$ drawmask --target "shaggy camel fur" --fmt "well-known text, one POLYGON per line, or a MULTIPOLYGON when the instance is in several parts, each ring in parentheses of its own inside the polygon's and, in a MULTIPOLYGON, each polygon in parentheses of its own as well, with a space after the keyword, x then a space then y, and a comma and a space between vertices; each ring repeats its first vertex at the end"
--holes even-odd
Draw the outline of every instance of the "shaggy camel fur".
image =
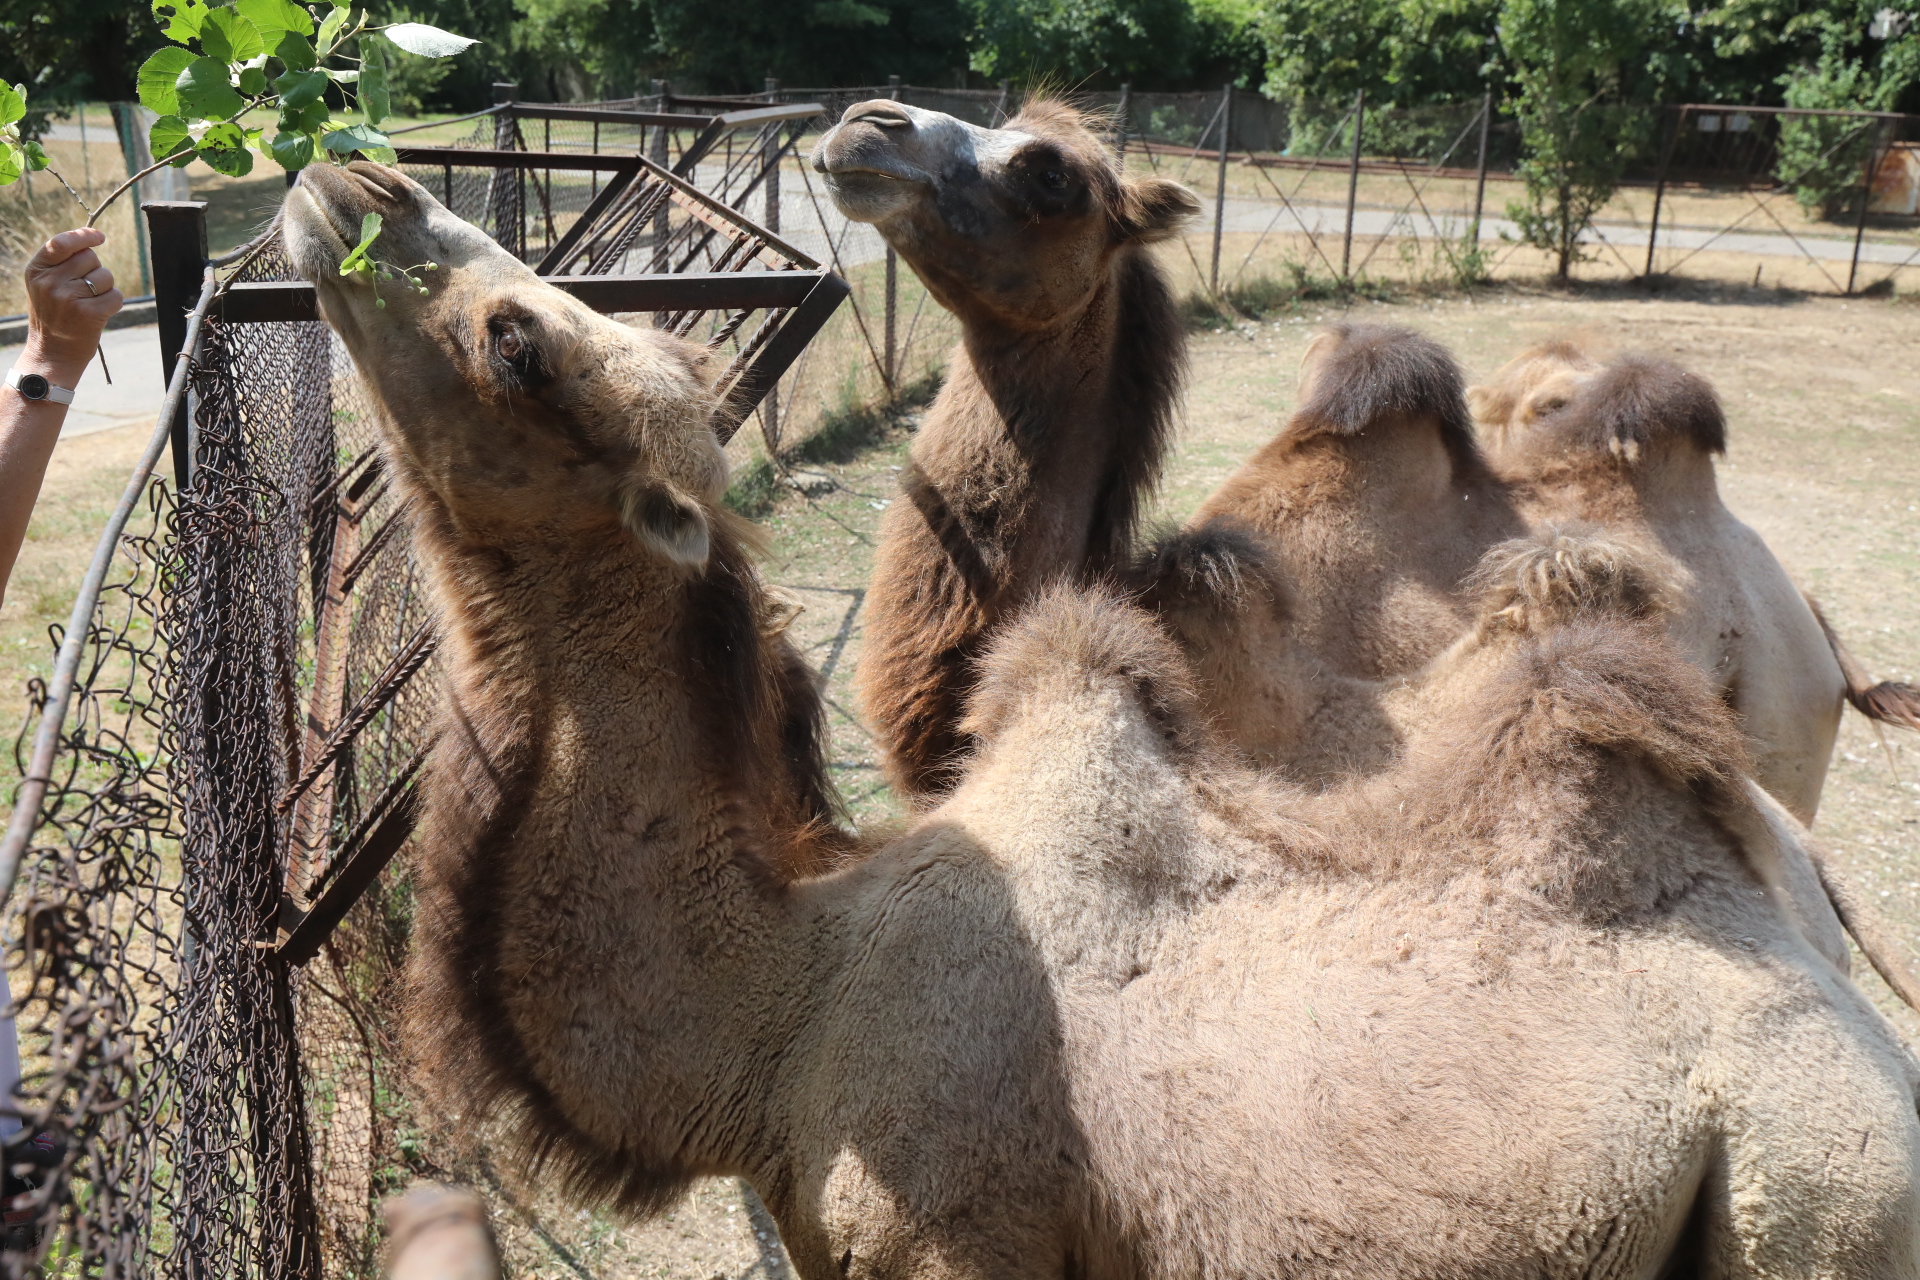
POLYGON ((1728 712, 1654 625, 1589 613, 1537 633, 1530 609, 1500 598, 1459 717, 1362 788, 1307 798, 1237 768, 1214 746, 1175 649, 1146 613, 1102 593, 1050 588, 990 649, 964 726, 982 746, 946 802, 834 874, 790 883, 773 871, 782 845, 813 838, 763 783, 788 766, 765 706, 782 664, 763 633, 761 588, 716 498, 719 461, 692 350, 655 330, 625 330, 556 292, 394 170, 310 168, 287 201, 288 249, 378 394, 395 473, 419 507, 416 544, 439 601, 449 657, 443 732, 425 777, 407 1030, 428 1081, 471 1127, 490 1122, 584 1197, 658 1210, 698 1174, 740 1173, 762 1195, 803 1277, 1382 1277, 1920 1276, 1916 1066, 1866 1001, 1793 925, 1774 891, 1775 835, 1737 780, 1743 746, 1728 712), (366 211, 384 215, 383 253, 441 263, 428 289, 375 309, 372 282, 336 272, 366 211))
POLYGON ((812 153, 838 207, 850 218, 872 223, 963 326, 944 387, 915 437, 901 501, 886 512, 867 605, 858 687, 863 713, 882 745, 890 782, 902 796, 924 798, 952 784, 969 745, 958 728, 986 631, 1051 580, 1085 580, 1129 558, 1142 497, 1159 473, 1185 368, 1185 339, 1172 297, 1145 246, 1172 233, 1199 205, 1186 189, 1163 179, 1124 178, 1105 144, 1080 114, 1059 102, 1036 102, 996 131, 888 100, 853 105, 812 153))
POLYGON ((1713 458, 1725 450, 1726 424, 1720 404, 1707 382, 1664 361, 1632 355, 1607 364, 1577 344, 1561 341, 1528 350, 1468 394, 1494 469, 1515 486, 1518 501, 1530 520, 1588 520, 1639 547, 1657 547, 1681 563, 1688 580, 1669 622, 1675 636, 1741 716, 1752 744, 1758 779, 1803 821, 1812 822, 1845 702, 1875 720, 1920 729, 1920 690, 1894 683, 1875 684, 1755 532, 1727 511, 1718 494, 1713 458))

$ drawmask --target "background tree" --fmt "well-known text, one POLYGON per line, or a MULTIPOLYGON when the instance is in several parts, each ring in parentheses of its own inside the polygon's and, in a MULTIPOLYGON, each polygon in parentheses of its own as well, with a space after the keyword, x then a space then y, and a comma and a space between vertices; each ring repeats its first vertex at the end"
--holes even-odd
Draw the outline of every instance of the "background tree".
POLYGON ((1269 54, 1265 87, 1269 97, 1296 104, 1346 102, 1363 89, 1371 103, 1404 107, 1476 100, 1490 87, 1500 94, 1506 88, 1506 67, 1498 37, 1500 0, 1279 0, 1268 7, 1257 26, 1269 54))
POLYGON ((1106 87, 1127 81, 1142 90, 1193 87, 1204 76, 1206 88, 1224 81, 1255 83, 1262 58, 1256 26, 1259 14, 1251 0, 972 0, 971 68, 989 80, 1005 78, 1027 82, 1043 77, 1069 86, 1106 87))
POLYGON ((1654 115, 1632 104, 1659 101, 1673 64, 1663 33, 1674 30, 1685 10, 1673 7, 1685 0, 1505 0, 1498 25, 1511 87, 1506 104, 1520 124, 1523 157, 1518 169, 1527 197, 1507 207, 1525 242, 1554 254, 1558 277, 1565 281, 1571 264, 1582 257, 1580 238, 1616 188, 1628 164, 1648 149, 1654 115))

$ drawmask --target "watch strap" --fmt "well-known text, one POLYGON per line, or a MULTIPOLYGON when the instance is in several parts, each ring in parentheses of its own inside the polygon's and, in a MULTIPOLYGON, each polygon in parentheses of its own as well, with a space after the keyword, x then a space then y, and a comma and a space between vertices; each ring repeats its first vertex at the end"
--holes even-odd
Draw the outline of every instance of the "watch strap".
POLYGON ((75 394, 72 389, 61 387, 38 375, 23 375, 17 367, 9 370, 5 378, 6 385, 19 392, 23 377, 36 377, 45 387, 44 395, 26 397, 30 399, 44 400, 65 405, 71 405, 75 394))

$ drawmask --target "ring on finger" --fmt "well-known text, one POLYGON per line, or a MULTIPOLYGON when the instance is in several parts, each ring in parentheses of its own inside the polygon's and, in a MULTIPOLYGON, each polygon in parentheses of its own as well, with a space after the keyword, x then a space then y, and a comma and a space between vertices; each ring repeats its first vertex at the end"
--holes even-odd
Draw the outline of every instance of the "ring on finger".
POLYGON ((92 296, 98 296, 98 288, 91 283, 90 276, 84 275, 80 278, 82 283, 86 284, 92 296))

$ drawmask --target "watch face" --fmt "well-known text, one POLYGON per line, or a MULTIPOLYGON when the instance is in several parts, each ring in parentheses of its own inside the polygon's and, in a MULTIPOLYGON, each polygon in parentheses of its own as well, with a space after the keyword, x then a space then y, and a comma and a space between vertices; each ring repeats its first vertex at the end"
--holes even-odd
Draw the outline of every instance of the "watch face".
POLYGON ((37 400, 46 398, 50 385, 48 379, 38 374, 24 374, 19 377, 17 386, 20 393, 27 398, 37 400))

